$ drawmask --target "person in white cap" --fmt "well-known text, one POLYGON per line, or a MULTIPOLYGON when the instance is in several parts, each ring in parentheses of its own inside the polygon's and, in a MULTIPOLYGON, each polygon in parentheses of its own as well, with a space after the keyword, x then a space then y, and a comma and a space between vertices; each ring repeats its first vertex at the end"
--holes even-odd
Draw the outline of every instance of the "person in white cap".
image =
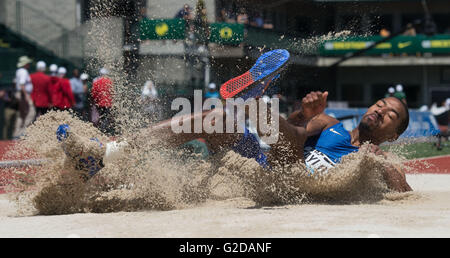
POLYGON ((26 56, 21 56, 18 61, 16 75, 15 79, 16 89, 15 97, 19 100, 19 110, 17 118, 13 135, 14 138, 18 138, 23 134, 26 127, 31 124, 35 116, 35 111, 32 99, 31 98, 31 94, 33 90, 33 85, 28 71, 33 60, 26 56))
POLYGON ((159 101, 158 95, 158 91, 153 81, 151 80, 147 80, 144 84, 144 85, 141 92, 141 104, 143 108, 145 113, 149 115, 151 118, 156 120, 160 119, 160 118, 162 114, 161 104, 159 101))
POLYGON ((113 81, 107 76, 109 72, 105 67, 100 70, 100 76, 94 79, 90 95, 94 105, 92 106, 93 108, 92 114, 99 114, 98 119, 91 116, 91 120, 94 124, 97 127, 103 132, 112 134, 114 129, 113 126, 113 118, 110 113, 113 103, 113 81))
POLYGON ((216 84, 214 83, 210 83, 208 86, 208 90, 205 94, 205 98, 220 98, 220 95, 218 91, 217 92, 216 84))
POLYGON ((399 84, 397 84, 395 90, 396 88, 396 92, 394 93, 394 97, 395 97, 401 100, 402 101, 406 104, 407 104, 406 98, 406 94, 403 91, 403 85, 399 84))
POLYGON ((49 66, 49 70, 50 74, 49 73, 50 81, 50 85, 49 89, 50 93, 50 98, 49 109, 53 108, 55 106, 54 104, 56 100, 57 96, 53 95, 57 93, 54 89, 59 86, 58 85, 59 81, 59 77, 57 75, 58 67, 56 64, 52 64, 49 66))
POLYGON ((85 92, 84 107, 82 111, 82 116, 83 120, 88 121, 89 121, 89 102, 88 93, 91 86, 89 79, 90 78, 88 74, 87 73, 83 73, 80 75, 80 79, 82 83, 84 92, 85 92))
POLYGON ((50 73, 52 76, 56 76, 57 75, 58 67, 56 64, 51 64, 49 68, 50 73))
POLYGON ((388 92, 385 96, 385 98, 389 97, 393 97, 395 93, 395 88, 393 87, 389 87, 388 90, 388 92))
POLYGON ((31 96, 35 106, 36 110, 36 114, 35 119, 44 114, 48 111, 51 101, 50 89, 51 81, 49 76, 45 74, 46 68, 46 63, 43 61, 39 61, 36 66, 37 70, 35 73, 31 74, 31 78, 33 86, 33 90, 31 96))

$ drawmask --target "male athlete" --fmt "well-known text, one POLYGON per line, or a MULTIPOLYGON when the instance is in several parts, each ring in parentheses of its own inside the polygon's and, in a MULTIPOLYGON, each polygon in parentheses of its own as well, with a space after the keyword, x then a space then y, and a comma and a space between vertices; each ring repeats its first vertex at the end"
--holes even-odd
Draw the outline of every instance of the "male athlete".
MULTIPOLYGON (((164 142, 172 146, 179 146, 189 141, 199 138, 204 138, 212 146, 222 148, 227 147, 248 158, 253 158, 264 167, 268 169, 275 164, 287 165, 295 163, 299 161, 304 162, 307 168, 313 173, 320 170, 324 171, 340 162, 342 157, 353 152, 357 152, 363 143, 368 142, 370 151, 378 155, 385 155, 377 145, 387 141, 395 141, 407 128, 409 121, 408 107, 401 101, 393 97, 381 99, 371 106, 363 117, 358 127, 350 132, 346 131, 338 120, 324 113, 327 101, 328 92, 311 92, 302 99, 301 109, 292 113, 286 120, 279 116, 279 127, 280 137, 277 143, 271 145, 268 153, 263 152, 255 136, 246 129, 244 134, 216 133, 174 133, 171 129, 171 121, 166 121, 143 130, 139 135, 140 139, 151 137, 164 138, 164 142)), ((262 55, 250 71, 225 83, 220 89, 222 97, 227 98, 233 97, 258 98, 265 92, 287 62, 289 55, 286 50, 275 50, 262 55)), ((120 153, 121 146, 114 141, 106 145, 103 157, 91 157, 86 158, 72 157, 80 160, 84 165, 78 168, 87 171, 91 175, 95 174, 103 165, 103 161, 107 162, 120 153)), ((398 192, 411 191, 404 174, 400 169, 391 167, 386 169, 384 176, 389 188, 398 192)), ((66 125, 62 125, 57 129, 58 140, 69 143, 70 128, 66 125)), ((183 121, 190 120, 192 126, 197 115, 189 115, 183 121)), ((203 118, 217 110, 213 110, 199 114, 203 118)), ((129 144, 135 144, 140 140, 136 139, 129 144)))

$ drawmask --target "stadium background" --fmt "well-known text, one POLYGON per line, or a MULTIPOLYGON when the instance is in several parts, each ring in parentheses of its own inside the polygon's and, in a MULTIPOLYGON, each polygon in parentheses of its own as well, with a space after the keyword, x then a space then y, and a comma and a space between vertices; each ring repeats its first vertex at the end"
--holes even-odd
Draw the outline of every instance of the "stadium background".
POLYGON ((236 1, 212 0, 199 1, 193 0, 113 1, 107 19, 100 19, 90 11, 96 0, 0 0, 0 48, 2 59, 0 66, 2 88, 11 87, 18 58, 23 55, 68 67, 68 76, 72 68, 79 68, 95 77, 100 67, 86 66, 95 62, 92 46, 98 38, 89 32, 93 23, 104 22, 108 30, 113 30, 118 39, 111 47, 115 59, 124 59, 124 71, 131 85, 143 85, 146 80, 153 80, 161 95, 173 97, 182 95, 190 97, 193 89, 205 89, 210 82, 220 84, 248 69, 264 49, 277 48, 287 48, 292 53, 292 62, 289 69, 277 83, 286 99, 285 106, 286 112, 291 111, 305 93, 314 90, 326 90, 330 92, 329 107, 366 107, 386 94, 388 88, 397 84, 403 84, 410 109, 439 102, 450 96, 450 6, 446 0, 372 0, 284 0, 274 1, 258 0, 236 1), (381 39, 380 32, 384 29, 392 33, 403 30, 408 23, 427 18, 435 23, 435 28, 416 27, 416 35, 401 35, 337 66, 332 65, 348 54, 360 50, 381 39), (173 19, 185 3, 191 7, 193 20, 173 19), (207 25, 195 21, 197 5, 204 2, 207 25), (250 21, 244 24, 235 21, 244 9, 250 21), (204 37, 199 29, 206 25, 209 36, 204 37), (264 22, 258 25, 252 22, 259 14, 264 22), (229 12, 226 20, 221 15, 221 9, 229 12), (343 38, 335 33, 350 31, 343 38))

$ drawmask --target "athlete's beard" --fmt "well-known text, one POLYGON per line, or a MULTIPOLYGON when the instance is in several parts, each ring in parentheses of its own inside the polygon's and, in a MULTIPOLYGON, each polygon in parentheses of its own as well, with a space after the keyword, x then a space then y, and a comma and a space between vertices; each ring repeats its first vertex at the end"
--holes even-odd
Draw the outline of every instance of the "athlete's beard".
POLYGON ((363 121, 361 121, 358 126, 360 140, 362 140, 362 142, 367 141, 371 142, 371 137, 372 133, 374 130, 368 124, 363 121))

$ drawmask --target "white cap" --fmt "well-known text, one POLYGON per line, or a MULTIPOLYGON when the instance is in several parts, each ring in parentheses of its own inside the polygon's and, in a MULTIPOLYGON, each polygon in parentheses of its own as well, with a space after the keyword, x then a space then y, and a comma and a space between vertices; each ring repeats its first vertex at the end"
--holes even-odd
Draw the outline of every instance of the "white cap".
POLYGON ((80 79, 83 80, 87 80, 89 77, 89 75, 85 73, 83 73, 80 75, 80 79))
POLYGON ((106 75, 110 73, 109 72, 108 69, 105 68, 101 68, 100 70, 100 74, 102 75, 106 75))
POLYGON ((38 70, 42 71, 46 69, 46 63, 43 61, 38 61, 36 65, 37 70, 38 70))
POLYGON ((391 86, 388 90, 389 93, 395 93, 395 89, 392 87, 391 86))
POLYGON ((216 89, 216 84, 214 83, 210 83, 208 86, 209 89, 216 89))
POLYGON ((50 72, 55 73, 58 71, 58 66, 55 64, 51 64, 49 68, 50 72))
POLYGON ((397 84, 396 87, 396 91, 398 92, 402 92, 403 90, 403 86, 401 84, 397 84))
POLYGON ((58 68, 58 74, 63 75, 65 75, 67 72, 66 68, 62 67, 58 68))
POLYGON ((449 108, 450 108, 450 98, 447 98, 445 102, 446 107, 449 108))

